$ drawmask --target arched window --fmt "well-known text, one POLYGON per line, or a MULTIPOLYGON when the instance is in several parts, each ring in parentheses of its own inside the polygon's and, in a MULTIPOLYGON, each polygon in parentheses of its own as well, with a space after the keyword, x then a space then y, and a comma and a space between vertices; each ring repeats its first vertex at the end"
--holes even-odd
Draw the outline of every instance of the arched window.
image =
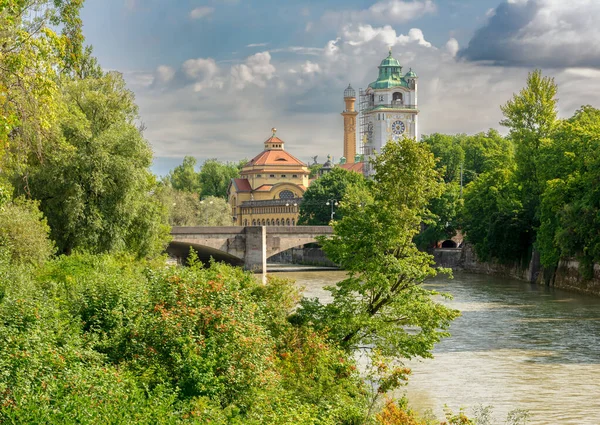
POLYGON ((267 219, 266 224, 268 226, 272 225, 271 224, 271 223, 270 219, 267 219))
POLYGON ((295 219, 292 219, 292 226, 295 226, 295 219))
POLYGON ((289 217, 286 221, 286 225, 289 226, 290 226, 290 221, 289 217))
POLYGON ((265 226, 265 221, 263 218, 262 222, 262 226, 265 226))
POLYGON ((394 92, 396 93, 393 93, 393 101, 395 102, 402 103, 403 99, 403 97, 402 93, 398 92, 394 92))
POLYGON ((248 221, 246 218, 244 221, 244 226, 247 226, 248 225, 248 221))
POLYGON ((256 222, 255 218, 252 222, 252 225, 255 226, 256 226, 256 222))
POLYGON ((278 218, 276 221, 276 225, 279 226, 280 224, 280 222, 278 218))
POLYGON ((282 199, 293 199, 295 196, 293 192, 289 190, 284 190, 279 193, 279 198, 282 199))

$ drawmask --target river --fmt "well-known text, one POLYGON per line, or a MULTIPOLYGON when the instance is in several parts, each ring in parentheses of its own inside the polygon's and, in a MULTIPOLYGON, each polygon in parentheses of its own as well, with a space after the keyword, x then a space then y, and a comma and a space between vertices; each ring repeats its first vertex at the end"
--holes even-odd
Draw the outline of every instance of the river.
MULTIPOLYGON (((516 409, 526 409, 531 415, 529 424, 600 425, 600 299, 525 283, 516 280, 478 275, 456 273, 453 281, 443 276, 430 281, 425 286, 453 295, 453 299, 445 303, 463 312, 461 317, 454 321, 449 332, 453 334, 435 347, 433 359, 406 362, 413 372, 408 386, 404 388, 412 406, 420 411, 431 409, 441 417, 444 404, 455 410, 463 406, 470 412, 477 406, 492 406, 496 423, 503 423, 508 411, 516 409)), ((293 272, 281 276, 293 279, 304 288, 306 297, 318 297, 325 302, 331 298, 322 286, 334 284, 346 275, 341 271, 293 272)))

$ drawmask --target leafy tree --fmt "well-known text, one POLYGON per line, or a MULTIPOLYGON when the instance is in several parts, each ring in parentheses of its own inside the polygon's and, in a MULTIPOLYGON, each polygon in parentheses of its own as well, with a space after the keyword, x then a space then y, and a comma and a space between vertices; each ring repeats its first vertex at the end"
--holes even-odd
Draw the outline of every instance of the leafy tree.
POLYGON ((19 198, 3 205, 0 211, 0 246, 6 247, 14 264, 26 264, 41 265, 54 253, 55 247, 48 237, 50 229, 38 208, 38 204, 33 201, 28 201, 22 198, 19 198))
MULTIPOLYGON (((515 146, 515 160, 517 166, 515 176, 516 180, 523 188, 523 200, 524 216, 527 221, 526 226, 532 229, 536 228, 539 224, 538 210, 543 184, 538 173, 538 165, 541 145, 544 139, 550 137, 557 124, 557 112, 556 101, 557 87, 553 78, 543 77, 540 70, 536 70, 528 75, 526 86, 501 108, 505 117, 500 124, 509 128, 509 135, 515 146)), ((534 237, 534 232, 530 231, 530 235, 534 237)))
POLYGON ((242 161, 238 164, 234 163, 224 163, 220 162, 215 159, 212 159, 205 162, 202 167, 199 176, 202 188, 201 191, 201 198, 212 196, 227 199, 227 192, 231 178, 238 178, 240 174, 240 165, 246 161, 242 161))
MULTIPOLYGON (((327 225, 331 220, 331 205, 326 204, 332 200, 339 203, 343 198, 348 188, 355 185, 361 187, 367 187, 367 182, 363 175, 359 173, 349 171, 339 167, 334 167, 332 170, 313 182, 304 194, 302 202, 300 205, 298 224, 303 225, 327 225)), ((334 205, 335 219, 339 220, 343 218, 344 211, 334 205)))
POLYGON ((295 320, 301 323, 309 321, 319 328, 328 329, 331 340, 350 351, 362 345, 371 345, 383 355, 395 357, 430 357, 433 345, 449 333, 445 331, 458 313, 431 299, 435 293, 420 286, 424 280, 436 274, 431 256, 418 250, 412 239, 418 232, 429 201, 442 193, 443 186, 440 174, 435 168, 435 159, 426 146, 408 138, 397 142, 388 142, 381 155, 374 160, 376 175, 372 187, 350 186, 342 202, 343 218, 333 222, 334 236, 320 241, 328 257, 348 271, 349 277, 330 288, 334 301, 324 306, 315 300, 305 301, 295 320))
POLYGON ((426 249, 434 247, 437 242, 455 237, 459 221, 459 211, 462 206, 462 201, 460 198, 460 186, 455 182, 444 184, 444 192, 438 197, 431 200, 428 206, 427 211, 423 216, 422 232, 415 236, 415 242, 420 249, 426 249))
POLYGON ((310 179, 314 179, 318 177, 319 173, 319 172, 323 166, 323 164, 319 164, 315 163, 308 166, 310 172, 309 177, 310 179))
POLYGON ((514 153, 514 147, 512 141, 502 136, 495 129, 491 129, 486 133, 480 133, 473 135, 465 136, 462 140, 462 147, 464 152, 463 185, 465 186, 483 173, 493 171, 504 167, 513 161, 514 153))
POLYGON ((546 183, 541 202, 541 223, 536 244, 540 250, 542 264, 548 267, 556 266, 560 258, 576 257, 581 260, 583 274, 589 277, 592 263, 600 261, 600 187, 598 183, 600 176, 600 111, 589 106, 584 106, 575 113, 573 117, 561 123, 551 140, 545 140, 541 147, 541 153, 539 161, 541 177, 546 183))
POLYGON ((231 207, 225 199, 218 197, 210 196, 203 199, 200 203, 200 207, 198 213, 198 226, 232 226, 232 212, 231 207))
POLYGON ((460 169, 464 162, 465 153, 461 142, 467 136, 463 135, 458 135, 454 136, 436 133, 429 136, 423 136, 422 141, 428 145, 431 151, 438 160, 437 167, 443 170, 443 175, 445 183, 454 182, 460 182, 460 169))
POLYGON ((63 97, 67 110, 61 120, 61 130, 67 146, 56 151, 30 171, 29 184, 32 197, 41 201, 40 205, 52 230, 51 235, 61 252, 68 253, 77 248, 87 249, 93 252, 103 252, 117 250, 129 250, 140 255, 150 255, 161 252, 168 236, 168 228, 166 224, 166 212, 153 194, 156 187, 155 177, 148 171, 152 158, 151 149, 134 123, 138 115, 132 92, 126 90, 121 74, 110 72, 100 77, 64 82, 63 97))
POLYGON ((200 179, 199 175, 195 170, 197 162, 195 158, 190 156, 185 156, 182 165, 180 165, 170 172, 167 178, 173 188, 177 190, 187 192, 199 194, 201 189, 200 179))

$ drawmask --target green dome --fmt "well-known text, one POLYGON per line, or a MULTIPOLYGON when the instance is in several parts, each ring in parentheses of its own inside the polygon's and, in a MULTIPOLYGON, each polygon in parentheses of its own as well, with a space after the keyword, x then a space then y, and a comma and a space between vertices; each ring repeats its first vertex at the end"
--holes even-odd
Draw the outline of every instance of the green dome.
POLYGON ((405 78, 417 78, 417 76, 415 72, 411 70, 413 69, 411 68, 407 74, 406 73, 405 78))
POLYGON ((379 67, 379 75, 377 80, 368 86, 374 89, 383 89, 401 86, 408 87, 407 83, 402 76, 402 68, 398 60, 392 57, 392 53, 390 49, 388 57, 384 59, 379 67))
POLYGON ((392 53, 390 49, 388 57, 383 60, 380 65, 380 67, 401 67, 399 61, 392 57, 392 53))

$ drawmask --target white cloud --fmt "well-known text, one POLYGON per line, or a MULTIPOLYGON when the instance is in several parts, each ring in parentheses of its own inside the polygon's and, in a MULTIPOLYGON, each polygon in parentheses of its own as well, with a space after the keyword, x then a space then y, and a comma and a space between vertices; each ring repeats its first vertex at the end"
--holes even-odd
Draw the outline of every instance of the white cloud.
POLYGON ((170 82, 174 77, 176 72, 173 68, 165 65, 161 65, 157 67, 155 74, 155 82, 162 84, 170 82))
POLYGON ((324 14, 323 20, 331 24, 340 26, 347 23, 358 23, 373 22, 390 24, 393 23, 404 23, 418 18, 426 14, 436 13, 437 8, 435 4, 432 0, 415 0, 411 1, 395 0, 385 0, 374 3, 367 9, 360 10, 330 11, 324 14))
POLYGON ((343 32, 346 42, 352 46, 360 46, 375 40, 381 42, 390 47, 398 45, 402 46, 411 43, 415 42, 420 45, 426 47, 432 47, 431 43, 425 40, 423 33, 420 29, 416 28, 410 29, 407 35, 397 34, 395 29, 388 25, 381 27, 373 27, 370 25, 365 25, 361 24, 356 28, 349 26, 345 27, 343 32))
POLYGON ((454 38, 450 38, 447 42, 445 47, 448 52, 452 57, 456 56, 459 50, 459 45, 458 41, 454 38))
POLYGON ((193 85, 194 91, 198 92, 207 88, 223 88, 223 80, 219 75, 219 68, 214 59, 210 58, 198 58, 196 59, 190 59, 184 62, 182 66, 182 72, 188 79, 193 81, 193 85))
POLYGON ((254 47, 264 47, 268 45, 268 43, 251 43, 253 44, 249 44, 245 47, 253 48, 254 47))
POLYGON ((201 19, 206 17, 214 13, 214 7, 203 6, 193 9, 190 13, 190 18, 195 19, 201 19))
POLYGON ((319 64, 311 62, 312 61, 306 61, 302 66, 301 68, 303 73, 306 74, 316 74, 321 72, 321 68, 320 68, 319 64))
POLYGON ((269 52, 261 52, 249 57, 244 64, 236 65, 232 67, 231 72, 232 83, 236 88, 241 89, 251 84, 261 87, 265 87, 268 80, 272 79, 277 69, 271 64, 271 56, 269 52))

